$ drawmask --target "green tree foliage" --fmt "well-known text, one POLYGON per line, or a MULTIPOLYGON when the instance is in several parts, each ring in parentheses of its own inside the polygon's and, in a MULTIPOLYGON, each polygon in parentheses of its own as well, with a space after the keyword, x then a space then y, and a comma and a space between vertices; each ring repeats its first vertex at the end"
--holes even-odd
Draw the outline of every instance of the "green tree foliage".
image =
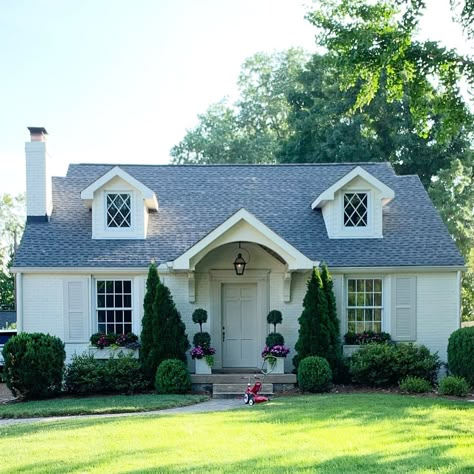
POLYGON ((24 226, 24 195, 13 197, 8 194, 4 194, 0 199, 0 310, 13 310, 15 307, 15 295, 14 276, 9 272, 13 262, 15 248, 21 237, 24 226))
POLYGON ((153 261, 150 266, 147 281, 147 287, 144 302, 144 314, 142 322, 140 357, 144 374, 147 381, 153 383, 157 368, 164 359, 178 359, 186 363, 186 352, 190 346, 185 330, 185 326, 175 305, 169 289, 160 282, 156 265, 153 261))
POLYGON ((328 310, 328 329, 330 340, 330 346, 329 351, 325 357, 328 361, 333 371, 336 372, 342 361, 342 347, 340 337, 340 328, 339 319, 337 314, 336 301, 333 288, 333 282, 328 268, 326 264, 322 265, 321 278, 324 293, 326 298, 328 310))
POLYGON ((159 282, 153 306, 153 312, 156 319, 156 325, 153 326, 153 360, 156 364, 155 371, 162 361, 166 359, 177 359, 186 362, 186 351, 191 347, 186 332, 186 328, 176 307, 169 288, 159 282))
POLYGON ((450 336, 447 349, 448 355, 448 366, 451 373, 458 376, 465 377, 470 384, 474 387, 474 359, 473 355, 474 351, 474 327, 466 327, 454 331, 450 336))
POLYGON ((150 265, 146 285, 146 291, 144 301, 144 312, 142 320, 142 329, 140 339, 141 345, 139 353, 143 371, 147 380, 151 382, 155 375, 157 365, 155 361, 155 357, 154 348, 157 342, 155 336, 157 332, 156 330, 157 320, 156 315, 153 310, 153 306, 157 293, 160 282, 156 264, 153 261, 150 265))
POLYGON ((382 87, 386 89, 387 101, 401 100, 404 96, 409 98, 408 107, 419 134, 426 137, 432 121, 439 115, 443 116, 443 126, 438 130, 437 139, 441 141, 457 135, 460 124, 465 124, 471 120, 461 95, 462 80, 472 81, 474 68, 472 61, 432 41, 417 41, 415 36, 420 19, 425 9, 425 2, 421 0, 379 0, 372 2, 364 0, 321 0, 314 3, 315 8, 308 16, 309 21, 317 27, 319 32, 317 40, 337 62, 338 72, 338 82, 342 90, 358 89, 350 111, 362 110, 371 102, 382 87), (433 82, 442 94, 430 105, 433 82))
POLYGON ((238 82, 239 98, 232 106, 225 99, 216 104, 211 105, 205 113, 198 116, 198 124, 193 130, 188 130, 182 141, 171 149, 174 164, 192 163, 198 164, 233 163, 270 163, 275 161, 275 154, 280 141, 288 135, 287 115, 290 107, 285 97, 297 86, 296 79, 305 62, 305 54, 299 49, 289 49, 288 51, 272 54, 258 53, 246 60, 242 66, 238 82))
POLYGON ((298 320, 299 324, 299 333, 295 348, 297 354, 293 359, 294 366, 297 370, 300 361, 309 356, 318 356, 326 358, 332 351, 327 299, 323 289, 323 285, 319 271, 315 267, 307 284, 307 291, 303 301, 303 311, 298 320))

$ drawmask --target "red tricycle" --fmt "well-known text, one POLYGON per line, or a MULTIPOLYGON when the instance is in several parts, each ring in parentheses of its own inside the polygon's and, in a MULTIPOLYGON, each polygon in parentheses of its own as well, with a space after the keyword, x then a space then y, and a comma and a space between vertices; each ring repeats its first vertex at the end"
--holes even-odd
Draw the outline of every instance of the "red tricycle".
POLYGON ((252 387, 250 381, 251 376, 243 377, 244 379, 248 379, 247 387, 243 397, 244 403, 252 406, 256 403, 261 403, 265 402, 269 400, 269 398, 265 396, 260 394, 263 387, 263 382, 266 376, 273 370, 273 366, 270 364, 268 364, 269 369, 264 371, 264 367, 266 364, 265 360, 261 370, 262 375, 263 373, 263 378, 261 381, 259 376, 255 375, 255 382, 252 387))

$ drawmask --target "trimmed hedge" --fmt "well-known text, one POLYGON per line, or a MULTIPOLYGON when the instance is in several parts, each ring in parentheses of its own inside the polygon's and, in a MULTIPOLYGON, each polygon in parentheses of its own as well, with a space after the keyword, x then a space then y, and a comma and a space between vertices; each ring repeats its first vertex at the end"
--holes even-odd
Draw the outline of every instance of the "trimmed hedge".
POLYGON ((175 359, 169 359, 163 361, 158 367, 155 379, 155 386, 157 393, 164 394, 183 394, 187 392, 191 389, 191 379, 186 365, 181 360, 175 359))
POLYGON ((410 393, 426 393, 432 391, 432 384, 428 381, 422 378, 415 376, 408 376, 401 381, 399 385, 400 389, 405 392, 410 393))
POLYGON ((316 393, 328 391, 332 385, 332 372, 328 362, 326 359, 318 356, 310 356, 300 361, 297 375, 299 388, 303 391, 306 391, 316 393))
POLYGON ((26 399, 38 399, 51 397, 59 393, 61 389, 64 368, 65 354, 64 344, 58 337, 40 333, 21 333, 8 340, 3 349, 4 367, 4 376, 8 387, 15 396, 26 399))
POLYGON ((455 375, 463 377, 474 387, 474 327, 467 327, 456 330, 452 333, 449 339, 448 346, 448 365, 450 372, 455 375))
POLYGON ((90 394, 109 393, 132 394, 144 390, 147 384, 144 380, 140 362, 130 355, 119 354, 117 358, 111 358, 107 360, 97 360, 91 355, 85 353, 81 355, 74 355, 71 363, 66 367, 64 384, 66 391, 76 394, 90 394))
POLYGON ((363 384, 374 386, 392 386, 396 385, 403 379, 409 376, 416 376, 427 380, 432 384, 436 381, 438 371, 441 365, 437 354, 431 354, 429 350, 423 345, 418 346, 410 343, 391 344, 387 343, 372 343, 361 346, 358 351, 353 354, 350 365, 350 371, 353 382, 363 384))

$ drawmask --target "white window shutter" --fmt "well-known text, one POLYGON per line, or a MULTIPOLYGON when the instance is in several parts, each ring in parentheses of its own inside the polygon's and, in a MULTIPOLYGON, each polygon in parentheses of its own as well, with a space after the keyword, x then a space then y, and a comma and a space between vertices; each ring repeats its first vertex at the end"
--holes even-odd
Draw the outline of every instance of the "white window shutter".
POLYGON ((86 342, 89 336, 88 332, 88 308, 87 285, 87 279, 75 279, 64 282, 65 321, 65 338, 66 342, 86 342))
POLYGON ((397 341, 416 341, 416 277, 408 276, 395 276, 392 281, 392 329, 391 334, 393 339, 397 341))

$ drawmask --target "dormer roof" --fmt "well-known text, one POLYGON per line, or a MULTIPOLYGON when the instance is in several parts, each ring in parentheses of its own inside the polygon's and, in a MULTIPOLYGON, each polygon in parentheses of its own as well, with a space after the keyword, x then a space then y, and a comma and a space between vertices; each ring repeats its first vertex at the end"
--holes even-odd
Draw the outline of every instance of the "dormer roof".
POLYGON ((131 186, 136 189, 142 194, 145 204, 149 210, 158 210, 158 201, 154 192, 138 180, 125 171, 119 166, 115 166, 87 187, 81 192, 81 198, 84 202, 84 204, 87 208, 91 208, 95 192, 117 177, 120 178, 131 186))
POLYGON ((321 208, 329 201, 335 200, 335 193, 356 178, 360 177, 373 187, 379 191, 381 195, 383 205, 384 205, 391 201, 395 196, 394 191, 370 173, 360 166, 357 166, 325 190, 315 199, 311 205, 312 209, 321 208))

